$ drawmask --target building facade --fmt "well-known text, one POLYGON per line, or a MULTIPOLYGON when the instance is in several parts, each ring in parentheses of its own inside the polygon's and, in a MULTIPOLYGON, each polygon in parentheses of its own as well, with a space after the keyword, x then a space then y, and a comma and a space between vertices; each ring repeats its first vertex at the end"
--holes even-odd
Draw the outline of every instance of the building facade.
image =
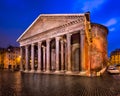
POLYGON ((0 48, 0 69, 4 69, 4 61, 5 53, 5 49, 4 48, 0 48))
POLYGON ((45 14, 38 16, 38 17, 18 39, 17 41, 20 43, 21 65, 21 70, 22 72, 31 73, 37 72, 37 73, 58 74, 59 74, 82 75, 87 76, 95 75, 101 71, 106 65, 104 62, 106 60, 107 56, 107 39, 108 29, 104 26, 99 24, 91 23, 89 13, 84 13, 86 14, 45 14))
POLYGON ((0 69, 4 69, 15 70, 19 70, 20 68, 20 48, 18 47, 10 46, 6 48, 1 48, 0 51, 0 69))
POLYGON ((115 49, 117 50, 112 51, 110 55, 110 65, 113 65, 120 64, 120 49, 115 49))

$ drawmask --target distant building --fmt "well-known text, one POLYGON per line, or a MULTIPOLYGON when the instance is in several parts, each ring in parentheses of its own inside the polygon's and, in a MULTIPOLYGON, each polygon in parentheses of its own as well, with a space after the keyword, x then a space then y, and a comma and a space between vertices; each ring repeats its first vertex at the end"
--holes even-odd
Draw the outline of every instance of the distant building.
POLYGON ((117 50, 112 51, 110 55, 110 60, 111 64, 120 64, 120 49, 115 49, 117 50))
POLYGON ((0 51, 0 68, 3 69, 15 70, 19 70, 20 66, 20 48, 18 47, 9 46, 8 48, 3 48, 5 49, 1 48, 0 51))
POLYGON ((0 69, 4 69, 4 61, 5 53, 5 49, 4 48, 0 48, 0 69))
POLYGON ((101 74, 101 70, 106 68, 106 64, 105 62, 107 58, 107 39, 108 31, 107 27, 104 26, 100 24, 92 23, 91 24, 89 13, 84 13, 82 14, 44 14, 39 16, 17 40, 20 44, 21 60, 21 71, 27 73, 35 73, 33 72, 52 74, 69 74, 73 75, 96 76, 97 74, 101 74))

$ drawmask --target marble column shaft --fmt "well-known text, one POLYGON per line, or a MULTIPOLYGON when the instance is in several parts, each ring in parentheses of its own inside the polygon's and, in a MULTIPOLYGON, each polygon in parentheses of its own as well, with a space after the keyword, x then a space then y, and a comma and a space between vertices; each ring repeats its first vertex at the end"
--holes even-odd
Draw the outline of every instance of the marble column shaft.
POLYGON ((65 70, 69 69, 67 67, 68 63, 67 65, 68 60, 67 56, 68 58, 67 53, 67 43, 65 41, 65 70))
POLYGON ((68 64, 67 69, 68 67, 67 71, 71 71, 72 68, 71 63, 71 34, 67 34, 67 50, 68 62, 67 62, 68 64))
POLYGON ((29 58, 28 54, 29 56, 28 51, 28 45, 26 45, 25 48, 25 53, 26 61, 25 70, 28 71, 28 68, 29 58))
POLYGON ((46 71, 50 71, 50 39, 47 39, 46 42, 46 48, 47 46, 46 50, 47 52, 46 53, 47 57, 46 60, 47 58, 46 67, 46 71))
POLYGON ((84 71, 85 69, 85 32, 86 31, 82 30, 80 32, 80 39, 81 37, 80 42, 80 59, 81 63, 80 61, 81 67, 82 68, 81 71, 84 71))
POLYGON ((34 71, 34 44, 31 44, 31 71, 34 71))
POLYGON ((46 65, 46 49, 43 45, 43 71, 45 71, 46 65))
POLYGON ((54 70, 55 68, 56 62, 55 57, 56 59, 55 50, 56 49, 51 49, 51 69, 54 70))
POLYGON ((56 37, 56 71, 59 71, 59 47, 60 37, 56 37))
POLYGON ((41 71, 41 46, 42 42, 38 42, 38 69, 36 70, 41 71))
POLYGON ((64 43, 62 39, 61 41, 61 69, 63 72, 64 68, 64 43))

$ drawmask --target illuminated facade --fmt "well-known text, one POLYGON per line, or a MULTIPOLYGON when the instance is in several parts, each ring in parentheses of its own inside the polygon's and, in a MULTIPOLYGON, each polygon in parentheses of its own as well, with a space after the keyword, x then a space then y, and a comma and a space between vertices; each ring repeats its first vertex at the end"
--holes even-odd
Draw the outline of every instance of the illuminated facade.
POLYGON ((5 49, 4 48, 0 48, 0 69, 4 69, 4 61, 5 53, 5 49))
POLYGON ((0 58, 0 64, 2 67, 0 68, 4 69, 15 70, 17 69, 18 71, 20 67, 20 48, 18 47, 9 46, 9 47, 5 49, 1 49, 0 58))
POLYGON ((80 75, 89 76, 93 75, 96 76, 99 72, 99 75, 101 71, 106 65, 107 64, 103 62, 107 59, 107 39, 108 29, 104 26, 99 24, 91 23, 89 13, 84 13, 86 14, 45 14, 38 16, 38 17, 18 39, 17 41, 20 43, 21 65, 21 70, 22 72, 31 73, 35 73, 56 74, 61 74, 80 75))
POLYGON ((120 49, 115 49, 117 50, 112 51, 110 55, 110 60, 111 64, 114 64, 112 65, 116 64, 120 64, 120 49))

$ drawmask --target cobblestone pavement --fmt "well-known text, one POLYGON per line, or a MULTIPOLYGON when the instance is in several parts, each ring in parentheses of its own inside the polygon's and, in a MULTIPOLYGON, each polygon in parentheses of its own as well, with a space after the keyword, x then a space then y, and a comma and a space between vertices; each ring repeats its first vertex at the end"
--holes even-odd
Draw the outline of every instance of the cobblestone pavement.
POLYGON ((94 77, 92 78, 88 77, 70 76, 51 75, 33 74, 21 74, 18 72, 0 72, 0 96, 120 96, 120 75, 110 75, 106 74, 101 77, 94 77))

